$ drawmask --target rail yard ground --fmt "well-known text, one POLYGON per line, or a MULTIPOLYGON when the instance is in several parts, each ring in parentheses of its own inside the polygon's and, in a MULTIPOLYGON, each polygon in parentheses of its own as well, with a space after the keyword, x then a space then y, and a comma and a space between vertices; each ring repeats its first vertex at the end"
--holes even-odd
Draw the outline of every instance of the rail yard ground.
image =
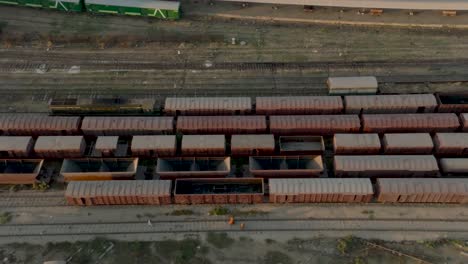
MULTIPOLYGON (((311 13, 304 13, 301 7, 281 7, 277 9, 267 5, 256 5, 243 9, 232 3, 209 5, 205 3, 185 3, 184 18, 179 21, 160 21, 141 18, 71 14, 25 8, 0 6, 0 112, 47 112, 47 102, 51 97, 76 96, 86 97, 109 96, 162 99, 167 96, 189 95, 196 96, 327 95, 326 76, 374 75, 379 78, 381 93, 444 92, 465 91, 468 81, 468 30, 462 29, 467 23, 467 14, 463 13, 456 17, 443 17, 439 14, 424 12, 410 17, 402 12, 387 12, 379 17, 358 15, 351 11, 341 13, 334 9, 319 9, 311 13), (420 24, 416 27, 352 26, 370 22, 420 24), (294 23, 291 17, 301 22, 312 17, 317 23, 294 23), (272 22, 273 18, 284 18, 290 22, 272 22), (337 21, 346 22, 351 25, 332 25, 337 21), (251 16, 263 16, 259 21, 251 16), (250 17, 232 19, 240 15, 250 17)), ((282 205, 229 206, 215 209, 215 205, 144 207, 133 206, 101 207, 66 207, 62 190, 39 192, 1 190, 0 195, 0 260, 4 263, 41 263, 46 260, 71 258, 70 263, 379 263, 417 263, 412 256, 430 263, 467 263, 468 207, 453 205, 348 205, 338 204, 316 205, 282 205), (237 223, 231 227, 227 222, 229 214, 235 215, 237 223), (95 239, 98 232, 105 238, 85 242, 81 240, 95 239), (246 223, 245 230, 240 229, 240 223, 246 223)))
MULTIPOLYGON (((131 97, 149 97, 162 98, 169 95, 267 95, 326 94, 324 78, 330 75, 346 75, 409 76, 413 75, 430 76, 457 74, 467 74, 467 30, 443 28, 437 29, 339 26, 243 20, 234 20, 201 16, 188 16, 180 21, 174 22, 111 16, 94 16, 83 14, 69 14, 24 8, 0 7, 2 31, 0 53, 1 111, 19 111, 46 112, 45 103, 53 96, 83 96, 116 95, 131 97), (255 64, 249 67, 246 62, 255 64), (231 45, 233 37, 236 44, 231 45)), ((409 84, 389 82, 382 85, 382 92, 409 92, 460 91, 465 86, 463 82, 409 84)))

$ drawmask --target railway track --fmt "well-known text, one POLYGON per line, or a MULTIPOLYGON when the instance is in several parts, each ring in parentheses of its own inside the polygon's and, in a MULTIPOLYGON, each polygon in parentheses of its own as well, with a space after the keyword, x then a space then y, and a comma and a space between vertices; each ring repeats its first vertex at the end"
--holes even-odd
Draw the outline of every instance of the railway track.
POLYGON ((79 65, 84 70, 91 70, 95 69, 111 71, 164 70, 208 70, 247 71, 265 71, 292 70, 313 70, 327 71, 339 69, 356 70, 368 68, 372 69, 377 68, 412 67, 468 67, 468 59, 444 60, 411 60, 389 61, 355 61, 351 62, 335 61, 285 62, 212 62, 196 63, 185 60, 181 62, 167 63, 168 62, 141 61, 137 62, 131 61, 119 60, 116 54, 114 60, 103 60, 95 59, 85 60, 81 58, 73 56, 66 56, 60 57, 48 56, 42 57, 33 55, 26 60, 10 59, 0 61, 0 72, 34 72, 42 68, 45 70, 58 70, 67 71, 73 66, 79 65))
POLYGON ((394 219, 344 219, 289 219, 285 218, 279 219, 265 219, 239 218, 236 222, 245 224, 245 229, 240 229, 238 225, 228 225, 226 219, 206 220, 156 220, 151 220, 149 225, 147 220, 141 221, 115 222, 71 223, 29 224, 12 224, 0 225, 0 237, 4 238, 33 237, 76 236, 87 236, 141 234, 178 234, 204 232, 297 232, 324 231, 361 231, 384 232, 423 232, 459 234, 459 235, 468 233, 468 221, 419 220, 415 219, 402 220, 394 219))

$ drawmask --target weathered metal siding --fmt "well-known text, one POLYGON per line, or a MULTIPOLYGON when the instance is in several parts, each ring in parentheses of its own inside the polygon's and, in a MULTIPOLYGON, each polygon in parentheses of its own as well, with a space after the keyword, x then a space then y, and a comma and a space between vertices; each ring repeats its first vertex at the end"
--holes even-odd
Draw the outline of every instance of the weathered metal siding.
POLYGON ((359 77, 329 77, 327 81, 328 88, 330 94, 373 94, 377 93, 378 89, 378 83, 376 78, 372 76, 361 76, 359 77))
POLYGON ((176 98, 166 98, 164 110, 165 110, 166 114, 173 115, 179 114, 182 115, 219 115, 242 114, 249 114, 252 110, 252 103, 250 97, 189 97, 191 98, 183 97, 178 97, 176 98))
POLYGON ((231 142, 231 154, 234 156, 262 155, 270 155, 274 153, 275 147, 275 140, 273 135, 232 135, 231 142))
POLYGON ((468 133, 436 133, 433 138, 435 146, 435 153, 439 155, 463 155, 468 154, 468 133))
POLYGON ((36 182, 39 175, 41 171, 43 163, 43 159, 0 159, 0 184, 32 184, 36 182))
POLYGON ((223 158, 211 157, 196 157, 192 158, 158 158, 156 170, 160 177, 165 179, 182 178, 202 178, 225 177, 229 174, 231 169, 230 158, 228 157, 223 158))
POLYGON ((414 177, 426 177, 437 176, 439 172, 437 161, 434 156, 428 155, 396 155, 362 156, 338 156, 334 156, 334 164, 335 176, 340 177, 414 177))
POLYGON ((408 94, 404 95, 378 95, 356 96, 344 96, 345 112, 348 114, 358 114, 362 113, 373 114, 406 113, 430 113, 434 112, 437 106, 437 101, 434 95, 430 94, 408 94))
POLYGON ((148 157, 175 156, 176 152, 177 143, 176 142, 176 136, 172 135, 157 135, 155 136, 134 136, 132 140, 131 149, 132 155, 137 156, 148 157))
POLYGON ((157 180, 148 181, 142 180, 123 180, 121 181, 90 181, 70 182, 67 186, 65 196, 68 204, 73 205, 163 205, 171 203, 171 181, 157 180))
POLYGON ((458 118, 455 114, 382 114, 370 115, 366 114, 362 115, 363 132, 372 132, 381 133, 400 132, 404 133, 407 132, 449 132, 457 130, 460 125, 458 118))
MULTIPOLYGON (((175 204, 245 204, 262 203, 264 195, 263 179, 247 178, 226 178, 224 179, 178 179, 175 181, 174 200, 175 204), (210 191, 202 193, 181 191, 181 185, 189 183, 194 182, 197 184, 211 185, 210 184, 218 185, 218 188, 213 188, 213 191, 210 191), (252 185, 260 186, 260 191, 256 192, 249 192, 245 191, 239 192, 229 192, 229 186, 234 184, 242 184, 246 190, 248 185, 252 185)), ((197 186, 192 188, 198 188, 197 186)))
POLYGON ((99 136, 96 141, 95 145, 94 150, 102 156, 107 157, 114 156, 116 152, 118 144, 119 137, 117 136, 99 136))
POLYGON ((434 148, 434 145, 430 133, 410 133, 412 134, 405 133, 402 134, 385 134, 382 139, 382 143, 385 154, 431 154, 434 148))
POLYGON ((468 158, 443 158, 441 159, 440 160, 440 165, 442 172, 446 173, 447 174, 461 174, 466 175, 467 172, 468 174, 468 158))
POLYGON ((436 179, 438 178, 411 179, 401 178, 388 178, 384 179, 378 179, 377 182, 378 193, 377 200, 379 202, 410 203, 468 203, 468 179, 454 178, 436 179))
POLYGON ((461 122, 462 131, 467 132, 468 132, 468 113, 461 113, 460 116, 460 124, 461 122))
POLYGON ((151 117, 134 116, 130 117, 84 117, 81 129, 85 135, 106 136, 119 136, 142 135, 150 135, 172 133, 173 131, 173 117, 151 117))
POLYGON ((259 133, 265 133, 267 130, 266 116, 180 116, 177 121, 177 132, 185 134, 241 134, 250 133, 254 134, 259 133))
POLYGON ((0 152, 4 153, 4 156, 11 157, 28 157, 31 153, 33 148, 34 142, 33 138, 28 136, 0 136, 0 152))
POLYGON ((324 171, 322 157, 319 155, 309 156, 278 156, 256 157, 249 157, 249 169, 252 175, 256 177, 273 178, 290 177, 288 178, 303 177, 319 177, 324 171))
POLYGON ((263 115, 282 115, 311 114, 338 114, 343 112, 343 103, 341 97, 337 96, 290 96, 288 97, 256 97, 256 113, 263 115))
POLYGON ((280 154, 295 155, 320 154, 324 152, 325 148, 324 141, 322 136, 281 136, 279 139, 280 154))
POLYGON ((0 130, 3 135, 17 135, 19 136, 24 135, 29 136, 52 135, 74 135, 79 133, 81 118, 77 117, 48 116, 47 114, 21 114, 17 113, 13 114, 0 114, 0 130))
POLYGON ((335 154, 378 154, 381 149, 381 143, 378 134, 335 134, 333 138, 333 145, 335 154))
POLYGON ((187 156, 225 156, 225 149, 226 141, 224 135, 186 135, 182 137, 181 151, 182 155, 187 156))
POLYGON ((360 121, 358 115, 285 115, 281 116, 270 116, 270 130, 273 134, 282 135, 309 135, 313 134, 318 135, 331 135, 335 133, 348 133, 359 132, 360 128, 360 121))
POLYGON ((348 178, 350 179, 326 178, 318 178, 314 179, 269 179, 269 199, 271 203, 297 203, 344 202, 348 203, 357 202, 368 202, 371 200, 374 193, 370 179, 348 178))
POLYGON ((38 157, 47 158, 76 158, 83 157, 86 147, 86 143, 83 136, 40 136, 36 141, 34 148, 34 152, 38 157))
POLYGON ((134 177, 138 166, 138 158, 110 158, 106 159, 64 159, 60 173, 64 178, 65 182, 72 181, 83 181, 102 180, 125 179, 130 179, 134 177))

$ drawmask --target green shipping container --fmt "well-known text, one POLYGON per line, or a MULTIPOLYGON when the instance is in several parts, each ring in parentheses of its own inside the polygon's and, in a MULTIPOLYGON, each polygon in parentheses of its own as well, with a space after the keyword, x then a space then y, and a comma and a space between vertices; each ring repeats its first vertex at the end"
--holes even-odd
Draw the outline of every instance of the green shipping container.
POLYGON ((168 1, 146 0, 86 0, 85 3, 87 11, 94 13, 103 13, 127 15, 142 16, 154 17, 164 19, 180 19, 180 3, 176 1, 168 1))
POLYGON ((0 4, 16 5, 23 6, 35 7, 44 8, 54 9, 64 11, 76 12, 80 12, 84 11, 84 5, 83 0, 0 0, 0 4))

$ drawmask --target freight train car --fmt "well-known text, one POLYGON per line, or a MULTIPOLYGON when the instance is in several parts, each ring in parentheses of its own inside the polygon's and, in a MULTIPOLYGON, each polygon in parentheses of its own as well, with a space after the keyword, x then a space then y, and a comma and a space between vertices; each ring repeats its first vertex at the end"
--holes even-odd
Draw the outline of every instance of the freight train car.
POLYGON ((70 12, 84 12, 84 0, 0 0, 0 4, 14 5, 31 7, 35 7, 51 9, 70 12))
POLYGON ((175 20, 180 18, 180 3, 175 1, 140 0, 85 0, 85 5, 87 12, 93 13, 112 14, 152 17, 158 18, 175 20))

